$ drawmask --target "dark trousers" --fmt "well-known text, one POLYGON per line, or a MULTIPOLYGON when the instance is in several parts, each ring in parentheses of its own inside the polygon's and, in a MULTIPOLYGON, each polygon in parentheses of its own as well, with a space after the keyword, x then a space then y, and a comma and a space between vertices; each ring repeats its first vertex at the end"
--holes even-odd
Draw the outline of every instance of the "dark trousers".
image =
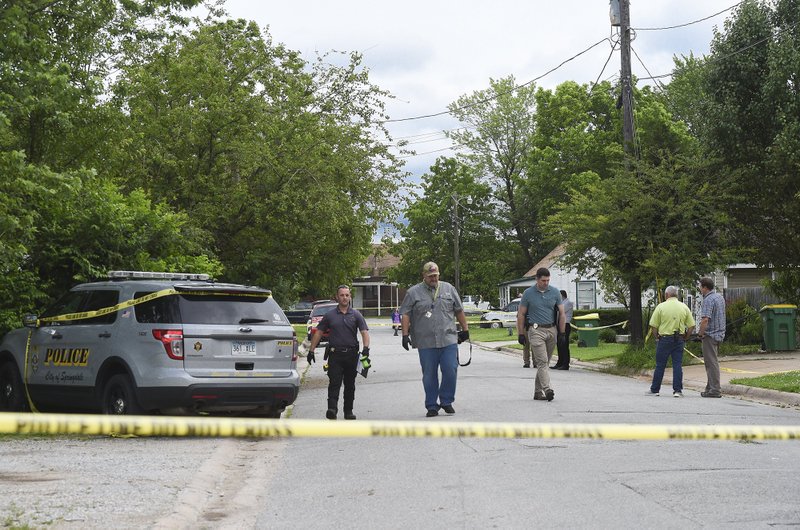
POLYGON ((355 385, 359 355, 357 348, 350 352, 337 352, 333 351, 329 354, 328 365, 329 386, 328 389, 328 408, 338 411, 338 404, 340 388, 344 382, 343 410, 346 412, 352 412, 354 403, 355 385))
POLYGON ((567 322, 565 330, 565 339, 561 342, 559 342, 557 347, 558 355, 558 360, 555 366, 557 367, 564 366, 568 367, 570 362, 570 342, 571 326, 567 322))

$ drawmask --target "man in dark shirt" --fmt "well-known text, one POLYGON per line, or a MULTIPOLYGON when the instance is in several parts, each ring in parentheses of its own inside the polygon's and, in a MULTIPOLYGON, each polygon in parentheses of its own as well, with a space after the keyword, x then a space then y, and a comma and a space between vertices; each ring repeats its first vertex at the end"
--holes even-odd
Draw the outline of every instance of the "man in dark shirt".
POLYGON ((356 378, 359 358, 359 346, 357 332, 361 332, 363 345, 362 356, 368 358, 370 340, 367 323, 361 313, 351 307, 351 294, 348 286, 342 285, 338 288, 336 298, 339 305, 324 315, 312 337, 307 358, 309 363, 315 362, 314 350, 319 343, 325 331, 330 330, 328 347, 329 351, 328 368, 329 381, 327 418, 333 420, 337 417, 340 386, 344 383, 343 407, 345 420, 356 420, 353 410, 356 378))

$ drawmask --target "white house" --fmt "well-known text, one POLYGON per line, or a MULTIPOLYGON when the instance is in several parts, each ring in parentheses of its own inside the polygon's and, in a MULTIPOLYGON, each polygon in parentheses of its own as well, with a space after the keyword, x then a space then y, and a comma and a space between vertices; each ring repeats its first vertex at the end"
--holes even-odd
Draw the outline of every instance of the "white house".
POLYGON ((559 259, 563 256, 565 249, 564 245, 559 245, 535 265, 521 278, 504 282, 499 285, 499 292, 500 306, 503 307, 535 282, 535 273, 539 268, 544 267, 551 271, 550 284, 561 290, 565 290, 574 304, 575 309, 623 308, 618 302, 607 300, 597 279, 591 274, 580 276, 575 269, 560 264, 559 259))

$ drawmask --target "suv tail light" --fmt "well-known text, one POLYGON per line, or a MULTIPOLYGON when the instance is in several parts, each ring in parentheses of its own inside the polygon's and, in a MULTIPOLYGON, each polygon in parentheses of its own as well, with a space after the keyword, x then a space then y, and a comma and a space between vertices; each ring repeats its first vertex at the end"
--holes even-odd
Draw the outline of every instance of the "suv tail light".
POLYGON ((293 335, 292 340, 293 340, 293 344, 292 349, 293 347, 292 361, 295 362, 298 360, 298 341, 296 331, 293 331, 293 335))
POLYGON ((154 338, 162 342, 167 354, 171 359, 180 360, 184 360, 183 335, 182 330, 154 329, 152 331, 154 338))

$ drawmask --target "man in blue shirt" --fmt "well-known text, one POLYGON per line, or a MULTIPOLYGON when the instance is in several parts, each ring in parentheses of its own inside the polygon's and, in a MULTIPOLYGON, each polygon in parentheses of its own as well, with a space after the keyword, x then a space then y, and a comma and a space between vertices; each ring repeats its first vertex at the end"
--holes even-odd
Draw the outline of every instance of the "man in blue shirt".
POLYGON ((518 308, 517 321, 517 330, 524 330, 527 323, 527 334, 520 333, 518 337, 519 342, 524 345, 528 341, 537 370, 535 381, 534 400, 543 400, 552 401, 554 397, 554 390, 550 387, 549 366, 548 360, 556 346, 558 334, 564 335, 566 319, 561 294, 557 288, 549 285, 550 279, 550 271, 546 268, 539 268, 536 273, 536 283, 524 292, 518 308))
POLYGON ((359 353, 358 331, 361 332, 363 345, 362 356, 369 357, 370 338, 367 324, 361 313, 351 307, 351 294, 348 286, 342 285, 338 288, 336 297, 338 305, 324 315, 312 337, 308 355, 308 363, 315 362, 314 349, 319 343, 325 331, 330 330, 328 346, 330 353, 328 361, 328 374, 329 378, 327 419, 335 420, 338 412, 339 391, 344 382, 343 406, 345 420, 356 420, 353 410, 355 389, 355 381, 358 369, 359 353))

